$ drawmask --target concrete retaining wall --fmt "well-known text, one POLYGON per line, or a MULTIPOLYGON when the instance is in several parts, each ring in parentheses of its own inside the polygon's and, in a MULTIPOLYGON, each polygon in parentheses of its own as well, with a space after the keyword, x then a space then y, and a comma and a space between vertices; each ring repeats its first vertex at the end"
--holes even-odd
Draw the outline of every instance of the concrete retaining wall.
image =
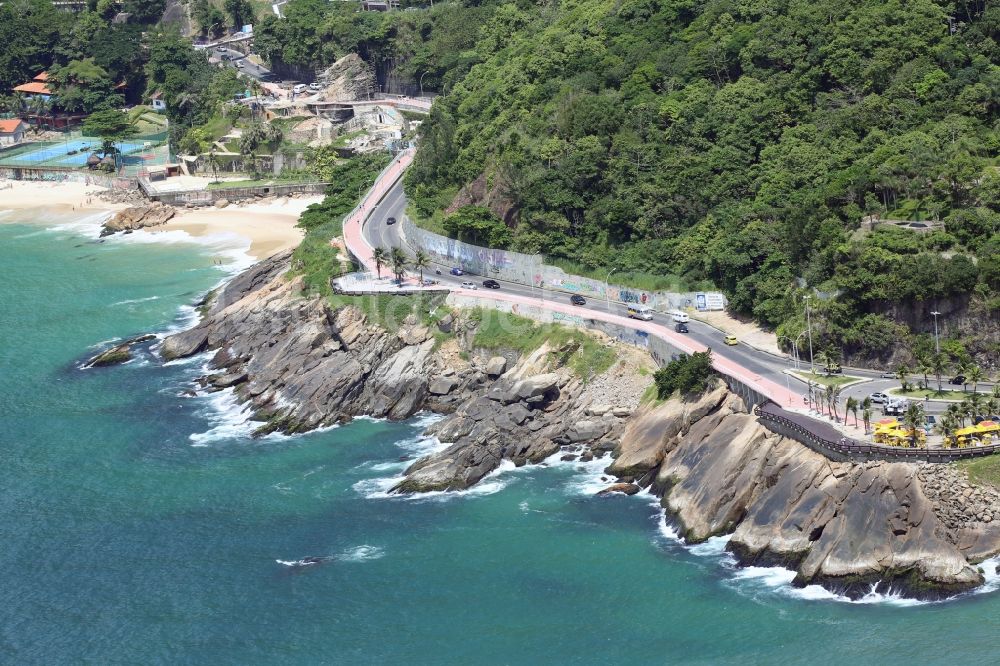
POLYGON ((460 267, 469 273, 530 286, 541 287, 601 300, 608 299, 615 302, 645 304, 656 310, 664 312, 676 309, 723 310, 727 301, 720 292, 647 292, 629 287, 609 284, 607 289, 602 281, 569 274, 559 267, 544 264, 542 255, 486 248, 452 239, 418 227, 405 216, 400 227, 405 243, 413 248, 422 248, 438 263, 460 267))

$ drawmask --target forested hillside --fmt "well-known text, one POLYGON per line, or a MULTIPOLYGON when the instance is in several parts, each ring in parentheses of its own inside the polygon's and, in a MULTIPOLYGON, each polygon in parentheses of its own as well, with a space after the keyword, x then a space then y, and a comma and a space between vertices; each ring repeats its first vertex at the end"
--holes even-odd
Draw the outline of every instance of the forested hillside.
POLYGON ((577 0, 534 6, 524 2, 502 4, 480 29, 474 48, 475 66, 436 102, 406 184, 422 215, 441 215, 459 189, 480 178, 512 228, 510 247, 570 259, 592 268, 617 266, 710 279, 726 291, 734 308, 792 337, 804 329, 802 296, 812 294, 821 345, 883 360, 902 342, 914 356, 927 351, 930 338, 909 332, 934 330, 929 310, 942 309, 944 330, 963 339, 950 344, 956 358, 969 352, 996 364, 1000 277, 1000 178, 996 172, 998 104, 1000 97, 1000 7, 986 3, 883 0, 577 0), (930 233, 890 228, 861 231, 862 219, 869 216, 944 222, 930 233))

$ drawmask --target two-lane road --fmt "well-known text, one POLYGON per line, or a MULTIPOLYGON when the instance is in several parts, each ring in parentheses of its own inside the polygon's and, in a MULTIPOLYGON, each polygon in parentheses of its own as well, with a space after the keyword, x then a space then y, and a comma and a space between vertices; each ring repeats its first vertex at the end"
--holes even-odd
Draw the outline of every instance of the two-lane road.
MULTIPOLYGON (((795 406, 805 406, 802 397, 806 392, 806 382, 786 373, 795 367, 794 359, 788 356, 779 356, 742 344, 731 346, 724 344, 724 332, 692 319, 687 325, 689 332, 682 336, 698 347, 711 348, 715 355, 735 364, 749 372, 764 378, 797 397, 795 406)), ((433 263, 424 274, 452 289, 462 291, 462 282, 473 282, 482 295, 546 304, 550 308, 579 314, 585 317, 599 314, 602 319, 610 315, 619 320, 627 317, 627 307, 621 303, 590 299, 585 305, 570 307, 570 294, 501 280, 499 290, 485 288, 481 283, 486 277, 467 273, 461 276, 450 275, 451 264, 433 263)), ((372 247, 401 248, 412 256, 415 250, 403 243, 399 229, 408 206, 401 180, 388 190, 361 229, 364 240, 372 247), (390 218, 397 220, 394 224, 387 224, 390 218)), ((863 377, 866 381, 848 387, 842 392, 841 405, 849 397, 860 399, 874 392, 882 392, 899 385, 896 379, 882 378, 879 370, 848 369, 851 375, 863 377)), ((652 330, 665 331, 672 337, 680 340, 669 315, 655 313, 652 322, 631 321, 637 330, 652 330)), ((927 413, 941 413, 947 406, 947 402, 931 401, 924 403, 927 413)), ((808 369, 808 361, 800 360, 801 369, 808 369)))

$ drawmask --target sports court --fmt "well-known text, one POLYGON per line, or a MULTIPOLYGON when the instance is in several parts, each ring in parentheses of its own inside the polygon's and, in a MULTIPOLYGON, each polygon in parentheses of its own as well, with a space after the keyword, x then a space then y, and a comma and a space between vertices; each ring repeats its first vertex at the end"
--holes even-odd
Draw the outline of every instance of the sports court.
MULTIPOLYGON (((94 152, 101 152, 102 142, 99 138, 79 137, 55 142, 37 142, 0 152, 0 166, 43 167, 86 167, 88 157, 94 152)), ((147 147, 144 141, 124 141, 115 144, 124 156, 142 151, 147 147)))

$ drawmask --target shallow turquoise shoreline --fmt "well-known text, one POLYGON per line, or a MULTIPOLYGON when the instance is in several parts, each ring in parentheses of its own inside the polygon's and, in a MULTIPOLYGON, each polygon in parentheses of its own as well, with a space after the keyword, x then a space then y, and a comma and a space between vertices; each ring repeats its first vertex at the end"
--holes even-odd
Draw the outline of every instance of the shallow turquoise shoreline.
POLYGON ((300 437, 251 440, 241 436, 239 411, 222 398, 183 398, 179 394, 200 371, 200 361, 163 366, 148 356, 114 369, 79 370, 89 347, 138 333, 184 325, 184 308, 225 275, 215 263, 221 250, 192 243, 96 242, 52 223, 0 224, 4 286, 0 293, 0 565, 0 654, 13 663, 387 663, 604 663, 613 662, 886 663, 990 661, 1000 626, 1000 595, 987 593, 948 603, 907 606, 901 602, 850 604, 830 600, 819 591, 793 591, 780 570, 732 570, 721 539, 690 549, 676 543, 649 497, 593 498, 600 465, 506 470, 473 493, 416 499, 386 498, 381 492, 412 456, 435 443, 419 440, 420 424, 365 421, 300 437), (285 566, 310 555, 329 559, 315 568, 285 566))

